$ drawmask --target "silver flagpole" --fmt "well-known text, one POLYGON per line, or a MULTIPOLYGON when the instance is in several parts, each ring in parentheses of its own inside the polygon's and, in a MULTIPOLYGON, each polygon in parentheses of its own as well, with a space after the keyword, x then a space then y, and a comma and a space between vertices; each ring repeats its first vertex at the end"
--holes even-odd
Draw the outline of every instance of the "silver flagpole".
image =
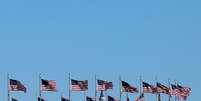
POLYGON ((86 91, 84 91, 84 101, 86 101, 86 91))
POLYGON ((7 87, 8 91, 7 94, 8 92, 7 96, 7 100, 10 101, 10 89, 9 85, 10 87, 10 82, 9 73, 7 73, 7 87))
POLYGON ((157 92, 156 95, 156 101, 159 101, 160 97, 159 99, 160 96, 158 92, 157 91, 157 81, 158 83, 157 79, 158 79, 156 75, 155 80, 156 92, 157 92))
POLYGON ((105 90, 105 97, 106 101, 108 101, 108 97, 107 90, 105 90))
POLYGON ((41 101, 42 92, 41 89, 41 73, 39 73, 39 98, 40 96, 39 101, 41 101))
POLYGON ((130 101, 128 100, 129 98, 128 93, 127 91, 126 96, 127 98, 126 97, 126 101, 130 101))
MULTIPOLYGON (((138 86, 140 86, 140 90, 139 91, 140 95, 137 97, 140 97, 141 96, 143 92, 142 83, 142 77, 141 75, 139 79, 140 83, 139 81, 140 85, 138 86)), ((144 97, 144 99, 145 99, 145 98, 144 97)))
POLYGON ((70 75, 71 77, 70 72, 68 75, 69 79, 68 77, 69 81, 69 100, 71 101, 71 79, 70 75))
POLYGON ((36 101, 38 101, 38 96, 36 91, 35 93, 36 101))
POLYGON ((95 101, 97 100, 97 82, 96 73, 95 76, 95 101))
POLYGON ((169 91, 170 89, 169 94, 169 101, 171 101, 171 91, 172 87, 171 89, 170 79, 168 79, 169 91))
MULTIPOLYGON (((175 83, 177 87, 178 85, 178 81, 175 80, 175 83)), ((180 100, 178 96, 177 99, 177 101, 179 101, 180 100)))
MULTIPOLYGON (((105 91, 105 94, 106 98, 105 96, 106 101, 108 101, 108 97, 107 90, 106 87, 104 91, 105 91)), ((106 81, 108 82, 107 79, 106 81)), ((104 79, 104 81, 105 81, 105 80, 104 79)))
POLYGON ((140 96, 142 93, 142 78, 141 75, 139 80, 140 80, 139 84, 140 83, 139 87, 140 85, 140 91, 139 89, 140 96))
POLYGON ((120 95, 119 97, 120 101, 121 101, 122 95, 122 82, 121 84, 122 80, 121 82, 121 76, 119 76, 119 83, 120 95))
MULTIPOLYGON (((177 101, 177 96, 175 94, 175 101, 177 101)), ((175 84, 176 87, 177 85, 176 80, 174 80, 175 84)))

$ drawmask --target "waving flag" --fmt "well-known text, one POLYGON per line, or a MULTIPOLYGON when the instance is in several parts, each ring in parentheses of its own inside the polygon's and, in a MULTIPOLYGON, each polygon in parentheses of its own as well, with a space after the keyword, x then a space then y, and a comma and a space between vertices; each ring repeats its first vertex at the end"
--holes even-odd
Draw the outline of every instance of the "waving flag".
POLYGON ((108 82, 103 80, 97 80, 97 88, 96 86, 97 91, 105 91, 109 89, 112 89, 113 87, 113 83, 112 82, 108 82))
POLYGON ((180 90, 176 85, 172 84, 171 85, 171 95, 178 95, 182 92, 180 90))
POLYGON ((88 90, 88 80, 81 81, 75 80, 71 80, 71 90, 74 91, 84 91, 88 90))
POLYGON ((21 91, 26 92, 27 89, 26 88, 20 81, 12 79, 10 79, 9 90, 12 91, 21 91))
POLYGON ((143 85, 143 92, 146 93, 156 93, 156 88, 154 86, 147 83, 143 81, 142 83, 143 85))
POLYGON ((164 93, 170 95, 170 88, 164 85, 162 85, 162 84, 157 82, 156 84, 157 86, 156 85, 157 93, 164 93))
POLYGON ((187 87, 183 87, 179 85, 173 85, 172 83, 171 88, 172 86, 171 90, 171 94, 177 96, 179 99, 186 100, 188 96, 189 96, 191 92, 191 88, 187 87))
POLYGON ((144 101, 144 93, 140 94, 140 96, 136 98, 136 100, 134 101, 144 101))
POLYGON ((177 85, 177 86, 181 91, 183 96, 189 96, 191 92, 191 88, 187 87, 184 87, 180 85, 177 85))
POLYGON ((41 79, 41 90, 44 91, 55 91, 53 92, 57 91, 56 81, 54 80, 47 80, 41 79))
POLYGON ((138 92, 138 89, 137 88, 132 86, 126 82, 125 81, 121 81, 122 86, 122 90, 123 92, 136 93, 138 92))

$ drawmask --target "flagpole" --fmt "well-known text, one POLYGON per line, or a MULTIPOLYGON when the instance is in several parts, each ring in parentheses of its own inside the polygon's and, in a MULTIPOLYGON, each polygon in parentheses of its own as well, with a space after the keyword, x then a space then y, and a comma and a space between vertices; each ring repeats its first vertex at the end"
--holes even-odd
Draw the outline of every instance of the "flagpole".
POLYGON ((108 97, 107 90, 103 90, 105 91, 105 93, 106 99, 105 97, 106 101, 108 101, 108 97))
POLYGON ((158 83, 157 79, 158 79, 156 75, 155 80, 156 92, 156 101, 160 101, 160 97, 159 99, 160 96, 160 93, 157 92, 157 81, 158 83))
MULTIPOLYGON (((108 97, 107 90, 105 87, 105 90, 103 90, 105 93, 106 99, 105 97, 106 101, 108 101, 108 97)), ((108 82, 108 81, 107 80, 107 82, 108 82)))
POLYGON ((38 101, 38 99, 37 92, 35 92, 36 101, 38 101))
POLYGON ((119 83, 120 95, 119 97, 120 101, 121 101, 122 95, 122 88, 121 84, 122 86, 121 81, 121 76, 119 76, 119 83))
MULTIPOLYGON (((169 90, 171 89, 170 79, 168 79, 169 90)), ((169 101, 171 101, 171 92, 169 91, 169 101)))
POLYGON ((9 81, 10 83, 9 73, 7 73, 7 88, 8 90, 7 94, 8 92, 7 96, 7 100, 10 101, 10 92, 9 88, 10 84, 9 81))
POLYGON ((86 101, 86 91, 84 91, 84 101, 86 101))
POLYGON ((126 96, 127 96, 126 101, 130 101, 128 100, 129 98, 128 93, 127 91, 126 96))
POLYGON ((68 77, 69 81, 69 100, 71 101, 71 79, 70 75, 71 77, 70 72, 68 75, 69 79, 68 77))
MULTIPOLYGON (((178 85, 178 81, 175 80, 175 83, 177 87, 178 85)), ((176 100, 179 101, 179 97, 177 97, 176 100)))
POLYGON ((95 101, 96 101, 97 97, 97 90, 96 85, 97 87, 97 82, 96 73, 95 76, 95 101))
POLYGON ((142 77, 140 75, 140 89, 139 92, 141 96, 142 93, 142 77))
POLYGON ((42 92, 41 91, 41 73, 39 73, 39 98, 40 96, 39 101, 41 101, 42 92))
MULTIPOLYGON (((142 76, 140 76, 139 80, 140 80, 139 84, 140 82, 140 87, 139 94, 140 92, 139 98, 141 96, 143 92, 142 83, 142 76)), ((144 97, 144 99, 145 99, 145 98, 144 97)))
MULTIPOLYGON (((175 94, 175 101, 177 101, 177 96, 175 94)), ((176 80, 174 80, 175 85, 177 86, 176 80)))

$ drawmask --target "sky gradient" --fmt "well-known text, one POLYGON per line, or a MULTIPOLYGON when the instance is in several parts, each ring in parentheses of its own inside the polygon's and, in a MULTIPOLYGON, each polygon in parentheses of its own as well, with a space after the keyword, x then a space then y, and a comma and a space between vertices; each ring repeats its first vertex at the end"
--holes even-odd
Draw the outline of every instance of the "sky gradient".
MULTIPOLYGON (((71 73, 72 78, 81 80, 88 79, 90 87, 87 95, 94 97, 94 75, 96 74, 98 78, 115 82, 115 86, 112 91, 108 91, 108 94, 119 98, 118 77, 121 76, 123 80, 127 81, 133 85, 139 87, 139 77, 142 76, 143 80, 153 84, 157 81, 166 84, 169 78, 172 82, 177 79, 183 85, 192 87, 192 94, 187 101, 196 101, 200 100, 201 82, 199 78, 201 69, 201 18, 201 12, 200 0, 148 0, 0 0, 0 82, 1 80, 0 89, 1 101, 7 101, 7 87, 6 74, 9 73, 11 78, 21 80, 27 87, 29 91, 25 94, 19 92, 10 94, 21 101, 35 101, 38 94, 38 75, 42 72, 42 78, 47 79, 53 79, 57 80, 59 92, 55 93, 44 93, 41 95, 49 101, 56 101, 60 99, 60 92, 63 92, 66 98, 68 94, 68 73, 71 73)), ((73 101, 83 101, 83 93, 73 93, 72 96, 73 101)), ((155 101, 155 95, 145 94, 145 100, 150 101, 155 101)), ((129 94, 131 101, 139 94, 129 94)), ((167 95, 162 95, 163 101, 168 101, 167 95)), ((122 100, 126 101, 124 96, 122 100)))

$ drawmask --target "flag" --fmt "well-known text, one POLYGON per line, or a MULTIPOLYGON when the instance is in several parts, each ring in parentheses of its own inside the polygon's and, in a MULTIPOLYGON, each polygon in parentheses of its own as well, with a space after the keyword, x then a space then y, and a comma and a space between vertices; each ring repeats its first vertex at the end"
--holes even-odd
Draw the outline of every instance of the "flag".
POLYGON ((61 96, 61 101, 71 101, 69 99, 62 97, 61 96))
POLYGON ((109 89, 112 89, 113 87, 113 83, 111 82, 106 81, 102 80, 97 80, 97 88, 96 86, 97 91, 103 91, 101 90, 105 91, 109 89))
POLYGON ((134 101, 144 101, 144 93, 140 94, 140 96, 136 98, 136 100, 134 101))
POLYGON ((81 81, 75 80, 71 80, 71 90, 74 91, 84 91, 88 90, 88 80, 81 81))
POLYGON ((182 100, 186 100, 189 95, 190 95, 191 89, 192 88, 187 87, 183 87, 179 85, 173 85, 172 83, 171 88, 171 94, 176 96, 180 99, 182 100))
POLYGON ((138 89, 137 88, 132 86, 126 82, 125 81, 121 81, 122 86, 122 90, 123 92, 136 93, 138 92, 138 89))
POLYGON ((180 85, 177 85, 177 86, 181 91, 183 96, 189 96, 191 92, 191 88, 187 87, 184 87, 180 85))
POLYGON ((27 89, 26 88, 20 81, 12 79, 10 79, 9 90, 12 91, 21 91, 26 92, 27 89))
POLYGON ((181 95, 182 94, 182 90, 176 85, 172 84, 171 87, 171 94, 176 96, 176 97, 180 99, 184 99, 185 101, 186 97, 181 95))
POLYGON ((38 101, 47 101, 45 99, 38 97, 38 101))
POLYGON ((157 88, 156 86, 157 92, 158 93, 164 93, 170 95, 170 88, 162 84, 157 82, 156 84, 157 88))
POLYGON ((108 100, 109 101, 121 101, 118 99, 116 99, 110 96, 107 96, 108 100))
POLYGON ((19 101, 17 99, 13 98, 12 97, 11 101, 19 101))
POLYGON ((177 85, 171 84, 171 95, 179 95, 181 92, 179 88, 178 89, 177 85))
POLYGON ((41 79, 41 90, 44 91, 57 91, 56 81, 54 80, 47 80, 41 79))
POLYGON ((86 101, 94 101, 94 99, 90 97, 86 96, 86 101))
POLYGON ((142 83, 143 85, 143 92, 146 93, 156 93, 156 88, 154 86, 147 83, 143 81, 142 83))

